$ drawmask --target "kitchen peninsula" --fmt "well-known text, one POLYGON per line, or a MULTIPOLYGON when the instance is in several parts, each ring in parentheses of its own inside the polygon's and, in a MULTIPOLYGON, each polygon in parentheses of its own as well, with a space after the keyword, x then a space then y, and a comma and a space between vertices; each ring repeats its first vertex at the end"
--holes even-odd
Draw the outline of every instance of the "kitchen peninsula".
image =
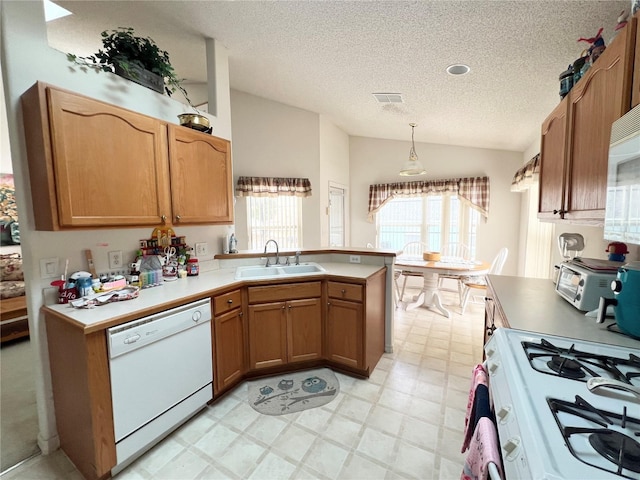
MULTIPOLYGON (((264 265, 262 252, 215 256, 218 268, 198 275, 142 290, 138 298, 88 309, 75 309, 68 305, 49 305, 42 308, 46 321, 56 418, 62 449, 87 479, 107 477, 117 462, 113 422, 108 345, 106 329, 203 299, 211 298, 212 312, 211 332, 213 375, 213 400, 217 399, 245 378, 325 365, 352 375, 366 377, 371 373, 384 351, 391 345, 393 264, 395 253, 373 250, 325 249, 300 251, 300 263, 315 262, 324 268, 325 272, 254 280, 236 280, 236 267, 248 265, 264 265)), ((296 253, 282 252, 281 259, 296 253)))

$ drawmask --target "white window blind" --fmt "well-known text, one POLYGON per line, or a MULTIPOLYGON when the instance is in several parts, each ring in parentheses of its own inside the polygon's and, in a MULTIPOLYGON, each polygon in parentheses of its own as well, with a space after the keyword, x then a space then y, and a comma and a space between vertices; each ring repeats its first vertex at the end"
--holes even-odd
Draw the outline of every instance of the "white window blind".
POLYGON ((302 248, 302 231, 301 198, 294 196, 262 197, 248 196, 247 201, 247 216, 249 239, 249 249, 256 250, 262 249, 269 239, 274 239, 278 243, 280 250, 302 248))

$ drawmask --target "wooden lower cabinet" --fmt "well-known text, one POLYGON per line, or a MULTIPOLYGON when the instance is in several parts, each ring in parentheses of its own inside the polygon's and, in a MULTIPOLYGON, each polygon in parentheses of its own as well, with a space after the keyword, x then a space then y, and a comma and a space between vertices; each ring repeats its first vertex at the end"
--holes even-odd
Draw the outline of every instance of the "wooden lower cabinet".
POLYGON ((361 303, 341 300, 332 298, 328 301, 326 333, 327 331, 327 356, 330 361, 346 365, 350 367, 358 369, 362 368, 363 362, 363 335, 364 327, 363 308, 361 303))
POLYGON ((214 380, 214 396, 228 389, 241 381, 246 370, 245 353, 245 335, 244 316, 242 308, 242 299, 241 290, 237 289, 227 293, 214 297, 213 301, 214 317, 212 324, 214 380))
POLYGON ((368 377, 375 367, 384 352, 385 334, 385 298, 386 270, 382 270, 362 282, 349 282, 327 281, 327 301, 325 339, 327 359, 333 364, 346 367, 368 377))
POLYGON ((321 282, 306 282, 298 284, 288 284, 248 288, 249 305, 248 309, 249 349, 249 368, 255 370, 279 366, 291 363, 322 359, 322 333, 321 282), (264 304, 268 299, 275 300, 264 304))
POLYGON ((489 280, 487 286, 487 290, 485 298, 485 320, 484 339, 483 344, 486 344, 493 333, 498 328, 511 328, 502 310, 502 308, 496 299, 496 296, 489 280))

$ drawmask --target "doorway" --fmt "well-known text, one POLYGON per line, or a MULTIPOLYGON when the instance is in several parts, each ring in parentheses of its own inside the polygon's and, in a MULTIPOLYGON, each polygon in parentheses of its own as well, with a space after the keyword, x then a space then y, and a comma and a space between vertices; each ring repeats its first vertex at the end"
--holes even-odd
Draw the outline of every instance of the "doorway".
POLYGON ((346 240, 347 236, 346 227, 346 212, 347 192, 346 187, 333 182, 329 182, 329 239, 331 247, 341 247, 346 246, 346 240))

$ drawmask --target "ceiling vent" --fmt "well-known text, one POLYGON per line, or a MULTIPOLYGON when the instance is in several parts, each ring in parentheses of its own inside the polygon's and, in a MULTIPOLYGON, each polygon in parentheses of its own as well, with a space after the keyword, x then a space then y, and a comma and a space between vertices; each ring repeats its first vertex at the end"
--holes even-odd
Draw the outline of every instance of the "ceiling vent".
POLYGON ((379 103, 404 103, 402 97, 401 93, 373 93, 373 95, 379 103))

